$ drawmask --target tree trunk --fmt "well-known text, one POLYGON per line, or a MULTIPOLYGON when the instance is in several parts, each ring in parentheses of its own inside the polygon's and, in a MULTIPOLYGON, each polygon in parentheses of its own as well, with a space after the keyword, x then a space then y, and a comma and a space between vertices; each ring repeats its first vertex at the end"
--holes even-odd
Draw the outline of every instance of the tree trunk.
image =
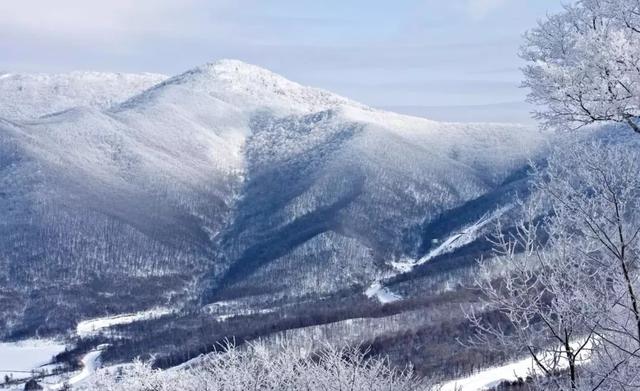
MULTIPOLYGON (((632 311, 635 318, 637 330, 637 340, 640 345, 640 311, 638 307, 638 301, 631 279, 626 259, 626 254, 627 244, 625 238, 619 204, 617 198, 613 192, 614 196, 614 202, 617 225, 618 236, 620 243, 620 248, 618 256, 622 269, 628 292, 632 306, 632 311)), ((636 131, 640 133, 640 130, 636 124, 630 119, 628 119, 629 124, 635 127, 636 131)))
POLYGON ((640 134, 640 126, 637 125, 632 118, 627 118, 626 120, 627 124, 631 127, 633 131, 639 134, 640 134))
POLYGON ((565 348, 568 362, 569 366, 569 370, 571 385, 571 390, 577 390, 576 373, 576 358, 572 350, 570 343, 569 334, 565 328, 565 348))
POLYGON ((621 264, 625 281, 627 285, 627 289, 629 294, 632 306, 632 310, 636 321, 638 342, 640 343, 640 311, 638 307, 638 302, 629 273, 629 271, 625 261, 623 257, 621 260, 621 264))

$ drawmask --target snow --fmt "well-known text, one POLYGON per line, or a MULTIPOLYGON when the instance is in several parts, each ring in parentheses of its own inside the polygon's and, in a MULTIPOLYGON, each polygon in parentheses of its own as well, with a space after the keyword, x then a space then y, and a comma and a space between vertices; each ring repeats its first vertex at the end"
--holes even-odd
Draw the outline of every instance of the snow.
MULTIPOLYGON (((436 257, 445 254, 450 253, 459 248, 474 241, 480 234, 483 227, 494 221, 512 206, 506 206, 482 217, 474 223, 453 234, 446 239, 438 246, 430 251, 424 256, 417 260, 408 258, 404 258, 399 261, 393 261, 389 263, 393 267, 394 271, 386 275, 387 278, 391 278, 400 274, 407 273, 417 266, 424 264, 436 257)), ((401 296, 393 292, 388 288, 383 286, 380 281, 376 281, 369 286, 365 292, 365 296, 369 298, 375 297, 380 303, 384 304, 400 300, 401 296)))
POLYGON ((380 303, 385 304, 397 301, 403 298, 401 296, 394 293, 387 288, 382 286, 381 282, 375 282, 365 291, 365 295, 369 298, 375 297, 380 303))
POLYGON ((343 97, 317 88, 313 88, 300 85, 266 69, 237 60, 227 59, 217 61, 199 66, 167 80, 122 104, 120 108, 130 108, 161 100, 166 95, 171 96, 179 90, 186 90, 198 97, 208 96, 236 107, 247 113, 262 109, 266 109, 278 114, 285 115, 295 113, 308 113, 321 111, 345 105, 366 109, 366 106, 343 97))
POLYGON ((232 318, 240 316, 246 316, 254 314, 267 314, 272 313, 276 311, 276 309, 270 308, 266 308, 264 309, 259 309, 253 310, 249 309, 243 310, 237 312, 219 315, 214 318, 217 322, 224 322, 232 318))
MULTIPOLYGON (((322 156, 322 168, 310 178, 318 184, 286 206, 282 221, 291 221, 298 215, 323 205, 340 190, 327 192, 336 177, 352 171, 367 175, 362 201, 353 206, 353 213, 368 214, 371 227, 387 221, 413 226, 431 213, 476 197, 491 189, 490 181, 496 181, 530 157, 529 150, 535 150, 544 138, 537 132, 515 125, 442 123, 373 109, 335 94, 295 83, 267 70, 235 60, 224 60, 198 67, 166 80, 162 75, 129 75, 90 73, 51 75, 12 76, 0 82, 0 109, 9 107, 4 101, 13 101, 23 112, 16 117, 33 119, 13 126, 0 122, 0 133, 18 148, 20 159, 9 178, 37 176, 26 162, 42 170, 48 181, 34 191, 33 198, 72 205, 91 205, 91 211, 106 218, 123 217, 132 226, 142 230, 175 232, 178 224, 195 219, 193 232, 205 231, 209 237, 215 237, 226 223, 224 213, 209 213, 212 204, 221 204, 222 212, 237 205, 239 188, 250 180, 247 166, 257 155, 274 156, 278 164, 309 154, 325 144, 336 145, 336 150, 322 156), (327 119, 311 121, 306 134, 295 127, 309 118, 296 118, 284 124, 281 137, 275 130, 263 138, 256 136, 255 116, 264 112, 272 116, 326 115, 327 119), (410 217, 388 208, 372 213, 357 211, 382 205, 391 196, 407 201, 402 207, 410 217), (352 137, 327 137, 355 127, 359 135, 352 137), (2 95, 4 87, 9 91, 21 87, 23 96, 2 95), (36 119, 38 115, 62 109, 70 110, 36 119), (144 213, 138 213, 140 201, 149 209, 144 213), (59 91, 70 91, 67 99, 59 91), (75 104, 87 107, 68 109, 75 104)), ((20 199, 24 184, 9 184, 5 193, 20 199)), ((73 227, 62 226, 65 237, 74 237, 73 227)), ((116 268, 124 261, 117 259, 107 266, 116 268)), ((399 232, 406 227, 389 227, 390 231, 399 232)), ((10 226, 26 223, 16 220, 10 226)), ((71 215, 83 211, 73 208, 71 215)), ((166 258, 181 258, 171 253, 166 258)))
POLYGON ((77 335, 81 337, 86 337, 100 332, 100 331, 113 326, 133 323, 138 321, 156 318, 172 313, 172 309, 159 307, 144 311, 133 313, 116 315, 85 320, 78 323, 76 330, 77 335))
MULTIPOLYGON (((31 339, 15 342, 0 343, 0 377, 8 375, 15 379, 27 379, 31 377, 31 371, 40 368, 45 368, 52 360, 55 355, 64 351, 66 344, 52 340, 31 339)), ((135 313, 124 314, 90 319, 82 321, 76 326, 76 334, 81 337, 88 337, 112 326, 132 323, 138 321, 160 317, 172 313, 171 309, 159 307, 135 313)), ((39 381, 48 390, 61 390, 65 384, 76 385, 88 379, 100 366, 100 354, 108 345, 100 345, 95 349, 88 352, 82 359, 82 370, 68 377, 67 374, 56 376, 47 377, 39 381)))
POLYGON ((98 348, 87 353, 82 359, 82 368, 80 372, 72 376, 68 380, 58 383, 48 385, 46 381, 42 383, 46 390, 56 391, 64 389, 65 385, 78 385, 92 376, 100 366, 100 360, 101 350, 98 348))
POLYGON ((45 365, 51 362, 53 357, 65 350, 65 345, 57 341, 51 340, 31 339, 17 342, 0 343, 0 377, 8 375, 16 379, 29 378, 31 375, 30 371, 45 365))
POLYGON ((224 322, 232 318, 240 316, 247 316, 257 314, 266 314, 275 312, 278 308, 251 308, 239 301, 233 300, 227 301, 219 301, 202 306, 202 311, 208 313, 217 315, 213 318, 219 322, 224 322))
POLYGON ((68 382, 70 384, 77 384, 85 380, 91 376, 96 370, 100 364, 100 360, 101 350, 94 350, 85 355, 82 360, 83 367, 80 373, 70 378, 68 382))
MULTIPOLYGON (((174 311, 168 308, 158 307, 149 310, 132 313, 109 316, 89 319, 79 322, 76 328, 76 334, 81 337, 87 337, 98 333, 113 326, 133 323, 138 321, 156 318, 172 313, 174 311)), ((73 385, 77 385, 81 383, 92 376, 101 365, 100 357, 102 352, 108 345, 100 345, 95 349, 88 352, 82 359, 82 370, 65 380, 53 383, 45 381, 43 383, 47 390, 58 390, 63 389, 65 384, 73 385)), ((61 349, 64 350, 64 344, 61 349)))
POLYGON ((441 244, 419 260, 418 260, 414 266, 423 264, 438 256, 452 252, 457 249, 472 242, 477 239, 483 227, 487 226, 490 222, 494 222, 500 216, 512 207, 510 206, 506 206, 496 210, 492 213, 481 218, 473 224, 464 228, 460 233, 455 233, 449 237, 441 244))
POLYGON ((535 364, 531 358, 526 359, 502 366, 486 369, 480 372, 466 378, 454 380, 446 383, 442 386, 441 391, 476 391, 487 390, 498 385, 504 381, 513 381, 519 378, 525 378, 535 370, 535 364))
POLYGON ((78 106, 86 106, 104 109, 146 89, 166 79, 165 75, 148 73, 136 74, 97 72, 72 72, 64 74, 34 74, 8 73, 0 76, 0 118, 15 120, 26 120, 69 109, 78 106))
MULTIPOLYGON (((65 345, 59 342, 48 340, 25 340, 11 343, 0 343, 0 376, 10 375, 15 379, 25 379, 31 377, 31 370, 44 366, 52 361, 53 356, 65 350, 65 345)), ((90 319, 79 322, 76 328, 77 335, 81 337, 87 337, 113 326, 132 323, 138 321, 160 317, 172 313, 171 309, 159 307, 144 311, 90 319)), ((77 385, 90 377, 100 365, 100 354, 107 345, 100 345, 94 350, 89 351, 82 359, 82 370, 65 380, 66 375, 47 378, 41 381, 47 390, 59 390, 63 388, 64 384, 77 385)))
MULTIPOLYGON (((442 385, 441 391, 478 391, 490 389, 506 381, 515 381, 519 379, 524 379, 528 376, 533 375, 543 375, 542 370, 537 366, 532 358, 530 357, 524 359, 497 367, 488 368, 470 376, 460 379, 450 381, 442 385)), ((581 348, 583 344, 585 345, 577 357, 576 365, 584 365, 590 361, 592 343, 589 340, 586 344, 584 339, 575 342, 571 344, 573 350, 581 348)), ((549 354, 549 357, 541 356, 537 357, 543 364, 551 366, 551 363, 555 363, 557 371, 568 367, 568 363, 566 359, 561 357, 557 361, 554 355, 549 354)), ((562 350, 562 347, 557 347, 558 352, 562 350)))
MULTIPOLYGON (((254 150, 283 161, 314 150, 330 141, 337 147, 317 159, 323 167, 308 178, 315 181, 313 191, 302 193, 298 203, 285 206, 301 215, 326 204, 338 191, 326 191, 336 184, 331 179, 352 171, 367 175, 363 194, 345 214, 345 221, 362 216, 413 225, 424 219, 432 204, 443 209, 476 197, 491 188, 490 184, 529 158, 529 149, 537 149, 544 137, 520 126, 491 124, 459 124, 443 123, 376 110, 328 92, 299 85, 269 71, 237 61, 225 60, 195 68, 167 80, 163 75, 122 75, 91 73, 60 75, 11 75, 0 80, 0 117, 25 121, 16 125, 0 122, 0 133, 18 147, 19 158, 5 178, 39 178, 27 162, 43 172, 48 181, 34 185, 33 198, 53 207, 89 204, 91 212, 104 216, 125 216, 129 225, 172 233, 178 224, 194 220, 193 231, 204 228, 210 237, 217 235, 224 214, 207 208, 217 202, 232 210, 237 204, 236 189, 248 180, 247 163, 251 158, 246 147, 250 140, 254 150), (265 110, 271 116, 323 115, 328 118, 312 122, 306 134, 294 126, 282 128, 282 137, 256 137, 251 121, 265 110), (398 209, 412 210, 403 216, 391 207, 370 212, 398 196, 409 200, 398 209), (353 125, 359 134, 334 140, 326 137, 331 130, 336 134, 353 125), (140 200, 149 209, 139 213, 140 200), (76 185, 70 192, 67 183, 76 185)), ((166 314, 167 309, 84 320, 77 325, 78 336, 88 336, 118 324, 125 324, 166 314)), ((480 224, 450 238, 422 260, 403 260, 394 267, 403 273, 438 254, 446 253, 472 239, 480 224)), ((366 295, 386 304, 402 298, 377 281, 367 289, 366 295)), ((22 201, 25 186, 20 182, 7 184, 6 194, 22 201)), ((74 228, 55 221, 63 237, 74 237, 74 228)), ((127 273, 151 273, 147 263, 137 268, 123 267, 127 273)), ((326 241, 345 249, 356 248, 357 243, 341 244, 333 238, 326 241)), ((125 259, 109 259, 109 266, 126 266, 125 259)), ((328 246, 324 242, 308 251, 313 256, 328 246)), ((85 210, 73 208, 69 213, 71 221, 85 210)), ((18 219, 8 222, 9 228, 29 223, 18 219)), ((157 262, 168 269, 170 262, 162 259, 157 262)), ((297 216, 293 213, 282 217, 282 222, 297 216)), ((291 122, 304 122, 307 118, 295 118, 291 122)), ((399 233, 402 227, 388 227, 399 233)), ((381 225, 372 220, 364 223, 381 225)), ((1 247, 12 248, 13 242, 1 247)))

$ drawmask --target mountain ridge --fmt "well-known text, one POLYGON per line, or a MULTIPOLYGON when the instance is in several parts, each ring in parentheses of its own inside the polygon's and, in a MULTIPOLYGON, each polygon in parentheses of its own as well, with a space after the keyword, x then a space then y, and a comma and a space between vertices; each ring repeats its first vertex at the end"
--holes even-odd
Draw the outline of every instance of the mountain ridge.
POLYGON ((50 114, 77 106, 90 106, 105 109, 112 104, 150 87, 166 79, 165 75, 150 73, 133 74, 125 73, 82 71, 75 71, 66 73, 55 74, 33 73, 5 73, 0 78, 0 94, 3 103, 0 109, 0 117, 12 120, 25 120, 34 119, 43 115, 50 114))

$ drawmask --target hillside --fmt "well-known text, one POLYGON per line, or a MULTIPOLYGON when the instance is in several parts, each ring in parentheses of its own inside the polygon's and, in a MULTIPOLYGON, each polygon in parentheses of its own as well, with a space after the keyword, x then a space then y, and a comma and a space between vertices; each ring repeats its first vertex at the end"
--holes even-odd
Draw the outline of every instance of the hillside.
MULTIPOLYGON (((16 94, 1 93, 0 132, 0 324, 4 337, 65 332, 86 317, 136 311, 160 305, 174 308, 179 314, 157 321, 156 333, 138 334, 110 354, 118 361, 133 351, 147 353, 145 340, 173 330, 183 323, 185 331, 202 323, 219 330, 207 337, 228 336, 234 325, 214 320, 257 313, 251 327, 274 325, 271 316, 317 310, 335 322, 354 316, 354 305, 380 317, 380 294, 364 295, 375 283, 394 300, 417 298, 421 289, 455 270, 467 268, 473 259, 466 255, 443 262, 444 255, 477 245, 495 217, 506 210, 520 184, 528 160, 543 155, 549 135, 523 126, 502 124, 444 123, 374 109, 322 90, 305 87, 263 69, 234 60, 222 60, 170 78, 154 75, 74 74, 70 76, 8 76, 0 80, 0 90, 24 91, 16 94), (451 237, 475 226, 461 242, 451 237), (335 313, 325 307, 333 302, 335 313)), ((167 346, 153 348, 166 355, 178 348, 167 339, 167 346)), ((192 340, 183 345, 184 349, 211 342, 192 340)), ((309 320, 300 325, 309 326, 326 322, 309 320)), ((275 331, 294 326, 282 324, 275 331)), ((402 314, 404 306, 391 311, 402 314)))
POLYGON ((142 74, 111 73, 103 72, 73 72, 65 74, 40 74, 0 73, 0 117, 9 120, 26 120, 61 111, 78 106, 88 106, 100 109, 105 109, 166 79, 164 75, 148 73, 142 74))

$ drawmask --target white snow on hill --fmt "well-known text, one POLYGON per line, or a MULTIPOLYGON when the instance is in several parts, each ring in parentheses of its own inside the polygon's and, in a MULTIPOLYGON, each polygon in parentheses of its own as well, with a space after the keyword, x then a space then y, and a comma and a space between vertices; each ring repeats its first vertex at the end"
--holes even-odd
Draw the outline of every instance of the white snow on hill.
MULTIPOLYGON (((3 229, 10 233, 35 221, 44 236, 40 243, 29 237, 33 230, 0 237, 0 255, 26 267, 37 263, 22 261, 37 252, 41 266, 20 273, 50 273, 31 279, 57 284, 59 276, 77 279, 96 272, 129 277, 165 276, 180 273, 201 273, 211 250, 228 249, 211 243, 227 231, 230 251, 223 253, 226 262, 241 264, 254 257, 249 252, 282 241, 283 249, 264 253, 271 256, 242 276, 258 271, 264 274, 256 283, 278 280, 290 290, 291 297, 309 293, 324 294, 358 284, 370 286, 393 268, 375 262, 377 248, 398 253, 404 245, 403 232, 409 232, 440 213, 491 191, 544 147, 548 135, 520 125, 442 123, 374 109, 329 92, 297 84, 267 70, 235 60, 224 60, 194 68, 177 76, 76 73, 64 75, 9 75, 0 80, 0 113, 13 121, 0 121, 0 180, 3 194, 17 206, 7 209, 3 229), (287 241, 286 226, 315 213, 326 213, 310 231, 313 237, 287 241)), ((210 269, 224 270, 227 265, 205 265, 210 269)), ((395 300, 388 293, 383 300, 395 300)))
POLYGON ((76 330, 77 335, 84 338, 98 333, 113 326, 128 324, 144 320, 153 319, 172 313, 172 310, 168 308, 154 308, 149 310, 126 314, 121 314, 84 320, 78 323, 76 330))
MULTIPOLYGON (((497 210, 490 214, 484 216, 474 223, 464 228, 459 232, 455 232, 422 257, 418 259, 404 258, 398 261, 389 262, 393 270, 386 274, 385 278, 389 279, 400 274, 412 271, 415 267, 426 263, 438 256, 450 253, 478 239, 482 229, 490 223, 494 223, 501 215, 511 208, 511 206, 507 206, 497 210)), ((384 287, 380 281, 376 281, 367 288, 364 293, 366 297, 371 298, 375 297, 381 304, 387 304, 401 299, 401 296, 391 291, 388 287, 384 287)))
POLYGON ((385 304, 397 301, 401 299, 402 297, 395 293, 391 291, 387 288, 382 286, 381 282, 375 282, 370 286, 366 289, 365 294, 369 299, 375 297, 381 304, 385 304))
MULTIPOLYGON (((323 210, 322 221, 336 222, 298 243, 281 242, 283 250, 257 267, 257 282, 271 282, 287 296, 324 294, 355 286, 368 286, 364 295, 387 304, 403 298, 383 285, 384 278, 402 273, 474 241, 505 209, 500 209, 467 226, 446 234, 441 243, 424 256, 383 264, 375 249, 398 246, 403 239, 401 233, 415 229, 430 218, 489 192, 543 149, 550 136, 522 125, 487 123, 445 123, 378 110, 326 91, 300 85, 267 70, 235 60, 224 60, 194 68, 177 76, 83 72, 55 75, 1 74, 0 80, 0 195, 12 201, 0 226, 13 233, 14 228, 41 224, 42 234, 55 233, 42 247, 19 234, 0 237, 0 259, 31 259, 33 253, 44 254, 40 266, 25 274, 52 270, 52 264, 78 279, 107 270, 118 278, 203 272, 199 250, 210 250, 221 232, 229 234, 230 250, 224 261, 253 261, 251 250, 277 243, 279 230, 323 210), (57 250, 69 247, 82 263, 57 250), (3 248, 16 251, 3 258, 3 248)), ((30 370, 48 361, 65 346, 55 344, 30 345, 0 344, 0 370, 30 370)), ((447 384, 444 389, 478 390, 528 373, 530 359, 488 370, 447 384)), ((78 322, 77 336, 88 337, 114 326, 162 316, 172 312, 164 307, 78 322)), ((72 384, 85 380, 100 364, 100 350, 93 350, 83 358, 84 369, 71 377, 72 384)), ((270 312, 267 302, 265 308, 219 314, 219 322, 235 315, 270 312)), ((33 278, 59 285, 55 278, 33 278)), ((282 229, 284 237, 297 233, 282 229)), ((221 270, 227 265, 206 265, 221 270)))
MULTIPOLYGON (((272 283, 273 290, 293 301, 298 296, 330 293, 356 286, 371 286, 367 294, 387 303, 401 298, 377 283, 394 268, 379 262, 381 249, 402 250, 403 232, 415 231, 426 220, 493 190, 543 148, 548 135, 520 125, 444 123, 377 110, 328 92, 298 84, 259 67, 232 60, 225 60, 195 68, 178 76, 75 73, 64 75, 6 75, 0 78, 0 119, 0 150, 0 195, 11 201, 0 205, 5 218, 0 228, 12 235, 0 235, 0 260, 7 260, 0 272, 20 269, 21 277, 42 284, 84 284, 95 273, 122 283, 125 279, 176 275, 193 277, 226 270, 227 262, 244 266, 259 259, 253 270, 243 270, 230 284, 242 283, 254 273, 249 284, 272 283), (37 230, 39 243, 17 226, 37 230), (210 254, 214 250, 224 254, 219 259, 210 254), (216 248, 214 239, 228 240, 216 248)), ((151 314, 143 312, 79 322, 77 331, 82 337, 115 325, 162 315, 162 311, 151 314)), ((452 235, 436 252, 443 254, 473 240, 484 221, 452 235)), ((57 317, 55 305, 42 306, 48 320, 57 317)), ((70 311, 68 316, 82 316, 82 308, 70 311)), ((118 295, 106 283, 105 294, 118 295)), ((64 297, 64 303, 73 304, 74 297, 64 297)))
POLYGON ((78 106, 86 106, 103 109, 130 97, 166 79, 164 75, 148 73, 138 74, 95 72, 73 72, 64 74, 34 74, 8 73, 0 76, 0 118, 12 120, 26 120, 69 109, 78 106))
POLYGON ((497 386, 506 381, 515 381, 519 379, 525 379, 530 375, 536 373, 536 368, 532 358, 528 358, 516 362, 497 367, 490 368, 482 370, 475 374, 464 378, 451 381, 442 385, 440 391, 480 391, 489 390, 497 386))
POLYGON ((282 115, 297 113, 310 113, 346 105, 362 108, 367 108, 365 106, 343 97, 320 89, 303 86, 263 68, 236 60, 225 59, 203 65, 173 77, 124 103, 122 107, 133 107, 151 102, 166 101, 178 97, 186 98, 190 101, 196 99, 206 103, 205 96, 221 101, 246 113, 250 113, 260 109, 269 110, 282 115), (186 96, 193 94, 193 99, 186 96))
POLYGON ((428 262, 438 256, 450 253, 459 248, 472 242, 477 239, 482 229, 491 223, 495 223, 501 215, 512 207, 508 206, 499 209, 492 213, 481 218, 475 223, 463 228, 460 232, 455 232, 431 250, 424 256, 417 260, 404 260, 400 262, 391 262, 392 266, 400 272, 408 272, 417 266, 428 262))
MULTIPOLYGON (((474 374, 463 378, 450 381, 441 385, 440 391, 478 391, 491 390, 505 382, 513 382, 521 380, 525 380, 530 376, 543 376, 544 373, 531 356, 523 359, 502 365, 483 369, 474 374)), ((568 362, 565 355, 548 353, 547 355, 540 355, 536 358, 548 368, 555 368, 558 372, 569 367, 568 362)), ((583 365, 587 363, 591 360, 591 351, 592 343, 579 340, 571 345, 574 351, 581 350, 576 361, 577 365, 583 365)), ((559 352, 563 351, 564 347, 558 345, 555 350, 559 352)))

